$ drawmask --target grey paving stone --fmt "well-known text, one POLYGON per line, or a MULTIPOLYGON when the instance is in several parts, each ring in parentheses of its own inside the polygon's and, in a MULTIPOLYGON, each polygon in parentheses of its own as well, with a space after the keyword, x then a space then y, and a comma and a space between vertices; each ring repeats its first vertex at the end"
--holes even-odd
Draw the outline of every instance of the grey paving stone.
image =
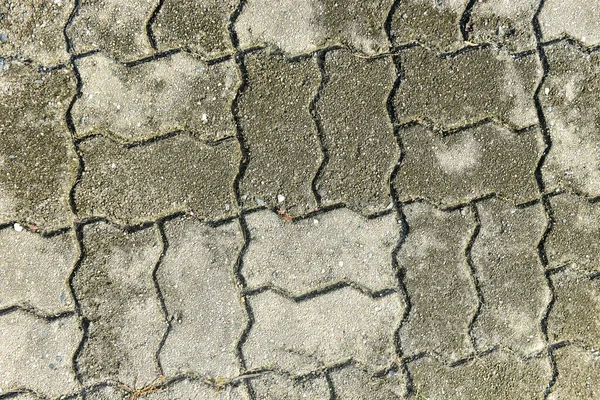
POLYGON ((256 400, 299 400, 303 399, 326 400, 330 399, 329 387, 325 378, 321 376, 303 380, 298 380, 282 374, 271 373, 262 375, 258 378, 251 381, 252 388, 255 394, 256 400))
POLYGON ((293 222, 286 222, 275 213, 268 211, 260 211, 245 216, 250 233, 250 243, 243 260, 242 272, 249 288, 254 289, 268 285, 283 289, 292 295, 297 296, 341 282, 353 282, 372 291, 378 291, 397 287, 396 272, 393 267, 391 254, 400 237, 400 227, 394 214, 389 214, 375 219, 368 219, 347 209, 337 209, 314 217, 293 222))
POLYGON ((215 388, 209 387, 205 382, 184 380, 168 386, 162 390, 155 391, 149 394, 145 397, 149 400, 248 400, 249 398, 245 392, 245 390, 242 386, 221 388, 217 391, 215 388))
POLYGON ((469 336, 468 327, 477 309, 478 299, 465 252, 475 228, 475 220, 468 209, 445 212, 440 211, 425 203, 414 203, 402 208, 410 231, 397 256, 398 263, 404 272, 404 281, 411 303, 410 312, 400 331, 400 340, 404 355, 411 356, 426 351, 435 353, 448 360, 453 361, 469 355, 473 350, 469 336))
POLYGON ((350 400, 360 400, 364 399, 383 400, 390 400, 405 399, 406 385, 404 377, 401 373, 392 371, 382 376, 373 376, 373 373, 357 365, 350 365, 335 370, 330 373, 331 378, 337 399, 350 400))
POLYGON ((202 218, 214 220, 232 216, 235 202, 233 191, 233 181, 238 169, 240 157, 239 144, 233 139, 214 146, 206 145, 185 133, 143 145, 131 147, 122 146, 105 137, 95 137, 78 144, 86 164, 81 179, 76 187, 74 196, 79 216, 84 217, 102 216, 123 224, 134 224, 157 219, 161 216, 187 210, 202 218))
POLYGON ((236 345, 247 324, 247 316, 239 295, 234 278, 235 262, 244 242, 237 221, 213 229, 190 218, 167 221, 164 230, 169 245, 157 271, 157 279, 163 295, 167 312, 174 317, 171 330, 161 350, 159 357, 166 375, 173 375, 181 372, 232 378, 238 375, 240 366, 236 354, 236 345))
POLYGON ((317 206, 310 186, 321 162, 322 155, 315 125, 309 111, 309 106, 317 91, 321 78, 314 57, 291 61, 279 55, 271 55, 263 52, 247 54, 246 61, 248 84, 238 101, 240 122, 250 154, 248 165, 240 185, 240 189, 246 209, 264 204, 275 207, 278 203, 277 195, 285 196, 285 200, 279 205, 292 215, 298 215, 314 210, 317 206))
POLYGON ((364 59, 344 50, 326 52, 324 69, 329 78, 316 104, 316 109, 321 121, 324 142, 329 158, 316 185, 324 205, 342 203, 359 212, 367 214, 383 210, 391 203, 389 191, 389 177, 400 156, 393 130, 388 114, 386 104, 395 79, 396 71, 391 58, 364 59))
POLYGON ((198 139, 214 141, 235 135, 235 125, 230 110, 239 82, 236 64, 231 60, 209 66, 185 52, 131 67, 125 66, 100 54, 78 60, 77 65, 83 81, 82 94, 73 107, 72 114, 78 138, 97 133, 109 134, 124 142, 136 142, 180 130, 189 132, 198 139))
POLYGON ((73 217, 70 211, 68 198, 70 188, 76 177, 78 162, 64 117, 70 102, 75 94, 76 83, 71 70, 64 69, 41 72, 31 65, 13 62, 0 72, 0 138, 0 167, 3 171, 0 175, 0 223, 22 220, 37 225, 38 229, 49 230, 70 226, 73 217))
POLYGON ((397 293, 378 298, 372 298, 350 287, 341 289, 300 302, 296 302, 269 291, 248 298, 254 314, 254 323, 243 346, 243 353, 248 369, 271 368, 301 375, 323 367, 343 362, 352 359, 373 370, 382 369, 390 365, 395 359, 394 333, 399 325, 405 305, 397 293))
POLYGON ((421 47, 415 47, 402 52, 402 65, 404 76, 394 99, 396 115, 400 123, 415 121, 428 120, 444 129, 454 128, 490 118, 504 122, 517 129, 527 127, 538 123, 537 115, 533 99, 534 93, 542 76, 542 67, 536 54, 527 55, 517 59, 509 55, 496 51, 490 47, 469 49, 456 55, 448 57, 441 57, 421 47))
POLYGON ((584 45, 589 46, 600 44, 600 26, 597 21, 600 20, 600 4, 594 1, 578 0, 546 0, 544 4, 539 16, 540 26, 544 40, 550 40, 567 36, 582 42, 584 45))
POLYGON ((545 314, 551 295, 545 276, 543 267, 538 258, 537 247, 547 223, 543 206, 539 203, 526 208, 517 209, 499 199, 490 199, 478 204, 477 208, 480 216, 481 228, 472 248, 472 257, 483 298, 483 305, 474 325, 473 332, 476 344, 480 350, 499 345, 511 349, 523 355, 530 355, 543 349, 545 344, 541 329, 541 321, 545 314))
POLYGON ((167 327, 156 293, 152 273, 161 252, 160 238, 156 229, 150 228, 130 233, 105 223, 101 222, 86 225, 83 230, 83 245, 84 257, 73 279, 73 287, 84 317, 90 321, 87 338, 76 360, 78 370, 86 384, 111 379, 133 387, 142 387, 153 380, 158 374, 155 355, 167 327))
POLYGON ((588 351, 573 345, 571 345, 554 350, 553 355, 559 373, 547 400, 578 399, 591 399, 600 397, 600 366, 598 362, 598 351, 588 351))
POLYGON ((399 197, 403 201, 420 198, 424 198, 444 206, 463 204, 475 199, 494 193, 515 203, 523 203, 539 197, 535 173, 539 157, 543 154, 544 146, 540 131, 536 128, 519 133, 514 133, 507 129, 492 123, 488 123, 444 136, 421 125, 412 126, 400 130, 403 146, 404 155, 394 183, 399 197))
POLYGON ((14 305, 21 305, 34 308, 39 312, 47 314, 55 314, 66 311, 73 310, 73 301, 68 284, 69 275, 77 259, 78 253, 77 246, 74 235, 70 232, 47 238, 25 230, 17 231, 11 227, 0 230, 0 293, 0 310, 14 305))
POLYGON ((75 392, 79 388, 72 369, 71 361, 82 337, 77 318, 73 317, 58 319, 50 322, 22 311, 16 311, 0 316, 0 394, 24 389, 28 389, 49 397, 57 397, 75 392))

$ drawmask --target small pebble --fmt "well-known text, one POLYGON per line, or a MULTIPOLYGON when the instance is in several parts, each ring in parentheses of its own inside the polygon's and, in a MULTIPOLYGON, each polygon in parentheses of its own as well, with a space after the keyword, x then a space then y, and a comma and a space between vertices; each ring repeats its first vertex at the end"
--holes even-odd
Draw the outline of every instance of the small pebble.
POLYGON ((16 232, 20 232, 24 229, 23 228, 20 224, 16 223, 15 223, 13 227, 16 232))
POLYGON ((278 193, 277 198, 278 203, 282 203, 285 199, 285 196, 281 194, 279 194, 278 193))
POLYGON ((204 124, 208 123, 208 118, 207 114, 203 113, 201 117, 203 123, 206 123, 204 124))
POLYGON ((256 197, 255 198, 255 202, 256 202, 258 206, 264 206, 265 204, 264 200, 260 198, 256 197))
POLYGON ((547 96, 549 94, 550 90, 547 86, 544 90, 544 92, 547 96))

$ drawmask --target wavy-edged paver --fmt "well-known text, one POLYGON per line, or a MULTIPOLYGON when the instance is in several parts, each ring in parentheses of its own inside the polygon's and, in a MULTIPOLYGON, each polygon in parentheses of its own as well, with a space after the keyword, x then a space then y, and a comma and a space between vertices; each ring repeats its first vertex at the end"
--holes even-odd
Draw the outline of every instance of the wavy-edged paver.
POLYGON ((488 47, 468 49, 455 55, 442 57, 433 52, 421 47, 415 47, 402 52, 402 62, 403 78, 393 101, 398 122, 403 123, 414 121, 429 120, 443 129, 451 129, 490 118, 501 121, 517 129, 525 128, 538 123, 538 119, 533 98, 534 93, 542 76, 542 67, 536 54, 531 54, 516 58, 488 47))
POLYGON ((567 345, 567 346, 553 350, 553 357, 558 371, 558 375, 547 400, 586 399, 591 399, 600 398, 600 366, 598 358, 599 356, 597 350, 586 350, 575 345, 567 345))
POLYGON ((393 213, 373 219, 368 219, 348 209, 337 209, 313 217, 292 222, 287 222, 272 211, 260 211, 245 216, 250 234, 250 243, 244 257, 242 273, 249 288, 254 289, 269 285, 282 289, 295 296, 318 290, 339 282, 355 283, 373 292, 397 287, 396 272, 392 264, 392 253, 400 237, 401 227, 393 213))
POLYGON ((384 400, 396 400, 405 398, 406 386, 404 375, 397 371, 392 370, 381 376, 375 376, 372 371, 355 364, 351 364, 331 371, 329 375, 337 398, 347 400, 361 400, 365 399, 384 400))
POLYGON ((399 130, 403 145, 403 159, 394 182, 400 200, 424 198, 445 206, 461 204, 492 194, 508 199, 516 203, 523 203, 535 199, 539 196, 535 173, 538 161, 544 149, 543 140, 538 128, 534 128, 517 134, 492 122, 445 135, 433 131, 422 125, 416 125, 399 130))
POLYGON ((411 356, 426 351, 432 352, 452 361, 469 355, 473 350, 469 335, 469 325, 477 309, 478 298, 465 253, 475 227, 475 221, 469 209, 443 212, 426 203, 414 203, 403 207, 409 232, 397 256, 399 266, 404 272, 404 283, 411 302, 410 311, 400 330, 400 340, 405 356, 411 356))
POLYGON ((190 55, 182 52, 153 61, 128 67, 103 55, 98 54, 78 60, 77 65, 82 81, 81 95, 74 104, 72 115, 78 138, 97 133, 111 135, 123 142, 135 142, 178 131, 185 131, 202 140, 214 141, 235 135, 235 124, 230 110, 239 82, 237 67, 231 59, 211 66, 190 55))
POLYGON ((316 103, 316 111, 321 122, 324 146, 329 157, 316 184, 323 205, 343 203, 361 213, 371 213, 383 210, 390 204, 389 177, 400 155, 386 105, 396 74, 396 70, 391 58, 363 59, 344 49, 326 52, 324 64, 325 72, 329 78, 316 103))
POLYGON ((251 380, 252 387, 256 400, 300 400, 304 399, 325 400, 330 400, 330 393, 327 381, 324 376, 317 376, 303 379, 293 378, 284 374, 268 373, 260 376, 256 379, 251 380))
POLYGON ((540 28, 542 33, 543 39, 547 41, 567 36, 575 39, 587 46, 591 46, 600 44, 600 24, 597 23, 600 19, 600 5, 597 1, 581 0, 547 0, 544 3, 539 16, 540 28))
POLYGON ((238 375, 240 366, 236 353, 236 345, 247 324, 247 316, 240 298, 234 276, 235 263, 243 243, 242 234, 236 221, 215 228, 207 226, 192 218, 179 218, 165 223, 164 231, 168 246, 156 273, 156 278, 161 290, 167 312, 173 317, 170 331, 159 355, 163 369, 168 376, 183 372, 231 378, 238 375))
POLYGON ((309 110, 310 104, 318 89, 321 78, 314 56, 291 61, 283 56, 269 54, 265 51, 249 54, 245 57, 248 79, 247 85, 239 98, 237 105, 241 126, 249 153, 249 162, 239 186, 245 208, 264 205, 275 206, 279 203, 289 214, 298 215, 314 210, 317 204, 312 192, 311 183, 317 172, 323 156, 320 148, 317 131, 309 110))

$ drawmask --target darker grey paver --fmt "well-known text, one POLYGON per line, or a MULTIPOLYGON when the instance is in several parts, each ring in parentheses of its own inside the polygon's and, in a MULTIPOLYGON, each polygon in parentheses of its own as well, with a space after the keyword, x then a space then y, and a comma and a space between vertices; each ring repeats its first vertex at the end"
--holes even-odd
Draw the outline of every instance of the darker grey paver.
POLYGON ((594 350, 586 350, 575 345, 569 345, 552 351, 558 372, 557 378, 548 397, 549 400, 572 399, 591 399, 600 397, 600 367, 598 363, 598 352, 594 350))
POLYGON ((566 36, 573 38, 588 46, 600 44, 600 24, 597 23, 600 18, 600 6, 597 2, 584 0, 547 0, 544 4, 539 16, 540 26, 544 40, 548 41, 566 36))

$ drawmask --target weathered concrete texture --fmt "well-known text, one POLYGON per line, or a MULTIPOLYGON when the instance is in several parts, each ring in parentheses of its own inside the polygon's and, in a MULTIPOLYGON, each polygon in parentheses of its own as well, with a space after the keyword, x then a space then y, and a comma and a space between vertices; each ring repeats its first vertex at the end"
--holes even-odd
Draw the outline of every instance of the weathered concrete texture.
POLYGON ((75 0, 43 1, 26 0, 28 1, 3 1, 0 5, 0 57, 6 58, 11 57, 27 60, 31 60, 35 63, 45 65, 54 65, 68 61, 69 57, 63 33, 63 28, 67 22, 75 0))
POLYGON ((404 305, 399 295, 394 293, 383 297, 372 298, 354 289, 347 287, 300 302, 294 302, 271 291, 267 291, 248 298, 254 314, 254 324, 243 346, 243 353, 248 369, 261 368, 273 368, 298 374, 304 374, 317 369, 353 359, 373 370, 382 369, 390 365, 396 357, 394 342, 394 333, 399 325, 404 305))
POLYGON ((588 351, 572 345, 553 350, 554 358, 559 374, 550 394, 547 400, 580 399, 594 399, 600 397, 600 368, 597 351, 588 351))
POLYGON ((278 196, 286 197, 279 206, 285 208, 289 214, 298 215, 314 210, 317 205, 312 192, 311 184, 323 157, 320 147, 316 128, 309 111, 309 106, 317 91, 321 78, 314 57, 291 61, 280 55, 270 55, 264 52, 247 54, 246 61, 248 84, 238 101, 238 114, 250 155, 248 165, 240 185, 240 190, 245 207, 249 208, 263 205, 274 206, 278 204, 278 196))
POLYGON ((252 388, 255 394, 255 400, 300 400, 304 399, 319 400, 330 400, 329 386, 325 378, 321 376, 301 380, 292 378, 285 375, 273 373, 269 373, 251 381, 252 388))
POLYGON ((146 32, 146 23, 156 6, 156 0, 130 0, 126 1, 114 0, 81 0, 77 13, 71 23, 67 28, 66 32, 75 53, 83 53, 95 50, 99 50, 122 61, 129 61, 151 55, 153 50, 146 32))
POLYGON ((250 289, 271 285, 297 296, 341 282, 355 283, 372 291, 378 291, 397 287, 396 272, 393 267, 391 254, 400 237, 400 226, 395 215, 391 214, 374 219, 367 219, 347 209, 338 209, 314 217, 293 222, 286 222, 273 212, 261 211, 247 215, 246 220, 250 233, 250 244, 244 257, 242 272, 250 289))
POLYGON ((50 398, 75 392, 78 386, 71 364, 72 357, 77 348, 82 336, 77 319, 73 317, 55 320, 50 322, 21 311, 17 311, 0 316, 0 383, 0 394, 21 389, 30 389, 50 398))
POLYGON ((509 353, 496 351, 490 354, 465 362, 453 367, 449 367, 431 358, 426 357, 409 364, 409 368, 413 381, 414 399, 443 400, 463 400, 470 399, 487 400, 504 399, 525 400, 542 399, 546 387, 552 375, 551 367, 547 357, 523 359, 509 353))
POLYGON ((404 281, 411 303, 410 312, 400 331, 400 339, 404 355, 409 356, 426 351, 435 353, 450 361, 454 361, 470 354, 473 350, 468 332, 469 325, 477 308, 478 299, 465 252, 475 228, 475 220, 468 209, 445 212, 440 211, 425 203, 414 203, 402 208, 410 231, 397 256, 399 265, 404 272, 404 281))
POLYGON ((545 344, 541 329, 541 321, 545 314, 551 295, 537 251, 537 247, 546 227, 546 218, 543 207, 540 203, 525 208, 517 209, 499 199, 489 199, 477 205, 481 224, 481 228, 472 248, 472 257, 483 298, 483 305, 474 325, 473 333, 477 347, 483 350, 500 344, 525 356, 544 349, 545 344))
POLYGON ((216 228, 208 227, 191 218, 168 221, 164 229, 168 243, 168 247, 157 272, 157 280, 161 289, 167 311, 173 317, 171 330, 159 355, 165 374, 172 375, 181 372, 232 378, 238 375, 240 366, 236 354, 236 345, 247 324, 247 316, 240 299, 234 278, 234 272, 236 260, 243 243, 242 235, 236 221, 216 228))
POLYGON ((568 187, 591 196, 600 196, 600 164, 598 138, 600 127, 600 118, 596 112, 589 112, 599 106, 600 86, 600 53, 586 54, 564 42, 560 42, 545 48, 550 70, 540 93, 540 100, 552 140, 552 146, 542 168, 543 178, 548 190, 564 187, 568 187))
POLYGON ((352 48, 369 55, 385 52, 389 46, 384 27, 385 20, 393 2, 392 0, 379 0, 364 2, 341 0, 248 0, 235 24, 235 29, 239 37, 241 48, 248 48, 256 46, 273 45, 291 55, 305 54, 325 47, 339 45, 352 48))
POLYGON ((444 206, 451 206, 466 203, 493 193, 515 203, 523 203, 539 197, 535 174, 538 161, 545 147, 538 128, 528 130, 517 134, 503 127, 490 123, 475 127, 445 135, 433 131, 421 125, 415 125, 400 130, 404 153, 401 166, 394 182, 399 198, 404 201, 419 198, 425 198, 444 206))
POLYGON ((0 310, 14 305, 21 305, 34 308, 40 312, 47 314, 55 314, 73 309, 73 302, 67 281, 73 266, 77 258, 77 246, 74 236, 71 232, 47 238, 24 230, 19 232, 10 227, 0 230, 0 310))
POLYGON ((200 381, 183 380, 160 390, 154 391, 143 398, 150 400, 248 400, 248 397, 243 386, 221 388, 217 390, 200 381))
POLYGON ((597 256, 600 252, 600 203, 593 203, 582 197, 564 193, 563 194, 549 198, 550 203, 553 213, 553 220, 552 227, 544 244, 545 253, 550 267, 568 266, 569 269, 576 270, 587 273, 600 271, 600 261, 597 256))
POLYGON ((584 45, 589 46, 600 44, 600 24, 597 23, 600 19, 600 5, 597 1, 579 0, 546 0, 539 16, 543 40, 550 40, 565 36, 568 36, 582 42, 584 45))
POLYGON ((235 202, 232 186, 233 179, 237 173, 240 156, 238 143, 232 139, 214 146, 205 145, 185 133, 176 136, 129 148, 120 145, 105 137, 95 137, 78 144, 86 165, 81 180, 76 187, 75 196, 78 214, 82 217, 103 216, 123 224, 132 224, 156 219, 161 216, 184 210, 192 212, 199 217, 215 220, 232 215, 235 202))
POLYGON ((160 239, 155 227, 129 233, 106 223, 93 223, 85 226, 83 230, 83 247, 84 257, 73 279, 74 292, 79 302, 83 316, 90 321, 87 338, 76 360, 78 369, 85 382, 95 382, 111 379, 133 387, 141 387, 155 379, 158 373, 154 357, 167 326, 156 295, 152 274, 161 252, 160 239))
POLYGON ((400 155, 386 107, 386 103, 393 85, 396 73, 395 66, 390 58, 363 59, 347 51, 337 50, 326 53, 324 69, 329 78, 316 104, 316 109, 322 125, 324 145, 328 152, 329 158, 316 185, 324 205, 342 203, 362 214, 384 210, 391 202, 389 191, 389 177, 400 155))
POLYGON ((69 190, 75 179, 78 164, 64 117, 70 102, 75 93, 76 83, 71 70, 65 69, 41 72, 30 65, 15 62, 8 64, 9 68, 0 72, 0 156, 0 223, 18 220, 24 220, 36 225, 44 231, 69 226, 73 217, 69 207, 69 190))
POLYGON ((119 388, 112 386, 103 386, 99 387, 94 387, 86 391, 85 396, 85 400, 123 400, 127 398, 128 394, 124 387, 121 391, 119 388))
POLYGON ((527 55, 517 59, 496 51, 490 47, 470 49, 450 57, 441 57, 421 47, 414 47, 402 53, 402 65, 404 76, 394 100, 396 115, 400 123, 425 120, 429 120, 443 129, 449 129, 491 118, 502 121, 516 128, 524 128, 538 123, 537 115, 533 99, 534 92, 542 75, 542 67, 536 54, 527 55))
POLYGON ((361 400, 365 399, 380 400, 396 400, 405 398, 406 387, 404 376, 400 373, 395 371, 391 371, 382 376, 373 376, 373 373, 368 371, 357 365, 349 365, 340 369, 336 369, 329 374, 331 378, 337 399, 352 400, 361 400))
POLYGON ((142 140, 180 130, 187 131, 199 139, 213 141, 235 135, 235 124, 230 110, 239 82, 236 64, 231 60, 209 66, 185 52, 177 54, 154 61, 127 67, 100 54, 78 60, 77 65, 83 81, 82 94, 75 103, 72 112, 78 138, 97 133, 108 133, 124 142, 142 140))
POLYGON ((152 31, 159 51, 182 47, 205 58, 212 58, 233 53, 233 47, 229 35, 228 27, 230 15, 236 8, 239 0, 211 0, 199 2, 192 0, 165 0, 162 5, 152 25, 152 31))

